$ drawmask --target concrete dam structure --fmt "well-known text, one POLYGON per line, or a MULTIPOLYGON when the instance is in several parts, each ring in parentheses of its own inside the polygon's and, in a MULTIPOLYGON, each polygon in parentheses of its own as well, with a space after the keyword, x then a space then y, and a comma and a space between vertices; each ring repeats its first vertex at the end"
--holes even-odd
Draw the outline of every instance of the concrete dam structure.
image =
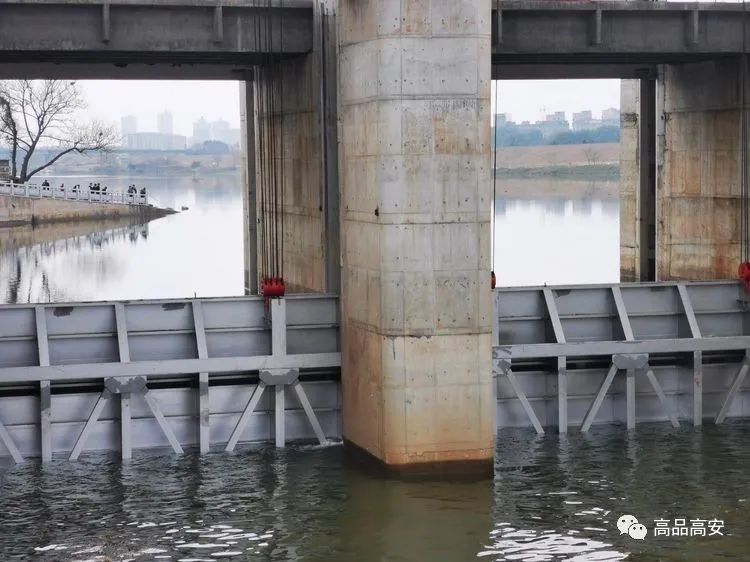
POLYGON ((253 296, 233 307, 183 302, 60 303, 42 307, 0 307, 0 342, 8 352, 0 366, 2 441, 15 458, 61 451, 74 458, 87 447, 119 448, 125 458, 135 446, 225 446, 267 437, 283 445, 286 426, 294 437, 338 438, 392 468, 435 467, 490 471, 498 425, 587 430, 597 421, 623 421, 631 430, 641 420, 700 423, 748 413, 745 387, 750 345, 744 288, 734 279, 747 248, 747 61, 748 27, 743 5, 715 3, 330 0, 322 3, 292 0, 259 8, 256 3, 30 2, 5 5, 0 23, 0 76, 33 78, 202 78, 240 80, 243 133, 246 290, 251 295, 275 287, 282 276, 287 291, 316 294, 269 299, 267 310, 295 309, 305 321, 265 317, 263 299, 253 296), (622 280, 640 283, 592 287, 490 288, 492 183, 490 94, 492 80, 599 77, 631 79, 624 129, 621 219, 622 280), (214 307, 210 326, 194 314, 214 307), (28 21, 44 32, 19 32, 28 21), (272 407, 264 388, 274 386, 272 407))

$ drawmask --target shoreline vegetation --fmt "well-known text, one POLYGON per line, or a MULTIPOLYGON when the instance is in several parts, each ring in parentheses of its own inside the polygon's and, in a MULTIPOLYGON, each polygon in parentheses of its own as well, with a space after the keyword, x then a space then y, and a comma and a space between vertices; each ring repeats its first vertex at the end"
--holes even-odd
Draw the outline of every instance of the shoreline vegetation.
POLYGON ((583 164, 585 165, 561 166, 553 166, 529 168, 496 168, 496 175, 498 179, 510 178, 511 179, 526 179, 547 178, 569 180, 604 181, 615 181, 619 179, 620 175, 620 169, 618 165, 612 164, 583 164))
POLYGON ((619 196, 620 160, 620 143, 601 143, 595 144, 510 147, 498 147, 494 159, 497 197, 532 199, 543 197, 568 198, 615 198, 619 196))

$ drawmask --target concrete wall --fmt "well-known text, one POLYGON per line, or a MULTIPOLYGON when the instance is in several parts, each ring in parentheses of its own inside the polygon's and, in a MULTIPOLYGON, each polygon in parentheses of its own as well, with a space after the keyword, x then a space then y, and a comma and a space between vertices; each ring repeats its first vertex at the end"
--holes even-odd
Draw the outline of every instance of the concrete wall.
POLYGON ((619 182, 620 204, 620 282, 632 282, 640 279, 639 232, 638 226, 639 214, 638 194, 640 182, 639 143, 639 80, 622 80, 620 103, 621 118, 620 129, 620 178, 619 182))
POLYGON ((739 75, 739 64, 732 60, 721 60, 710 62, 665 66, 660 84, 663 105, 664 137, 660 150, 659 177, 657 196, 657 273, 660 279, 709 279, 736 278, 740 256, 740 161, 741 157, 739 75))
POLYGON ((339 4, 340 77, 342 264, 342 374, 345 439, 390 465, 452 461, 478 461, 489 464, 493 454, 493 391, 490 361, 491 302, 489 281, 491 184, 490 179, 490 0, 342 0, 339 4))
POLYGON ((0 226, 10 226, 36 223, 67 222, 89 220, 98 220, 131 217, 147 220, 166 215, 162 210, 151 207, 55 200, 47 198, 38 199, 0 195, 0 226))
MULTIPOLYGON (((283 183, 283 272, 288 292, 326 292, 324 239, 325 229, 323 206, 321 155, 321 137, 318 108, 320 80, 313 54, 281 62, 273 69, 269 69, 266 80, 255 80, 256 150, 268 152, 272 144, 268 113, 263 104, 266 81, 271 81, 279 93, 283 90, 283 105, 279 104, 275 118, 276 134, 276 158, 274 162, 280 189, 283 183)), ((263 255, 272 252, 270 244, 276 235, 273 228, 264 230, 262 216, 258 234, 260 274, 263 278, 263 255), (263 248, 264 237, 267 244, 263 248)), ((271 204, 262 205, 262 177, 274 172, 256 160, 256 198, 259 214, 272 208, 271 204)), ((268 219, 265 224, 272 225, 268 219)))

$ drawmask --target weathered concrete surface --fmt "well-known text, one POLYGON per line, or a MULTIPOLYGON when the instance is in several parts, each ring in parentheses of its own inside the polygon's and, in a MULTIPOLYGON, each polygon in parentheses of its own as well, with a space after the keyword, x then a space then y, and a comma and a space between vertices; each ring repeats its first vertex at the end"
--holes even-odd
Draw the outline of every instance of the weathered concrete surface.
POLYGON ((489 276, 491 187, 490 174, 490 0, 403 0, 344 0, 339 3, 340 77, 342 252, 342 370, 345 438, 389 465, 460 461, 492 462, 494 434, 493 420, 494 402, 490 356, 491 309, 489 276))
POLYGON ((145 205, 141 206, 71 201, 47 198, 35 198, 0 195, 0 226, 17 226, 27 224, 34 224, 99 220, 130 217, 139 222, 143 222, 168 215, 175 211, 145 205))
POLYGON ((338 150, 336 130, 336 51, 334 19, 326 9, 316 5, 314 23, 314 48, 310 54, 280 61, 274 67, 263 69, 254 79, 256 175, 255 200, 259 218, 257 235, 258 239, 260 277, 264 275, 263 256, 273 254, 274 240, 279 248, 282 244, 283 274, 288 292, 340 292, 339 216, 338 201, 338 150), (264 221, 263 214, 273 210, 275 202, 263 195, 263 178, 275 173, 283 195, 277 203, 282 216, 283 234, 275 229, 272 221, 264 221), (273 115, 269 111, 267 88, 269 82, 277 99, 273 115), (276 154, 270 154, 270 148, 275 142, 276 154), (272 118, 274 131, 269 125, 272 118))
POLYGON ((501 0, 496 4, 502 15, 493 35, 493 62, 497 64, 514 63, 613 63, 617 64, 640 63, 665 63, 701 59, 708 55, 720 55, 743 52, 743 7, 742 3, 684 2, 648 2, 616 1, 612 2, 529 0, 501 0))
POLYGON ((258 294, 258 244, 257 229, 256 174, 255 115, 254 86, 252 81, 243 80, 239 84, 240 115, 241 129, 241 155, 243 220, 244 285, 245 295, 258 294))
POLYGON ((638 226, 639 216, 639 203, 638 199, 640 178, 639 147, 639 97, 640 89, 638 80, 622 80, 621 85, 620 109, 621 113, 620 136, 620 282, 636 282, 640 277, 640 262, 639 255, 640 235, 638 226))
POLYGON ((658 275, 660 279, 712 279, 735 278, 740 257, 741 155, 739 79, 739 64, 732 60, 665 66, 662 83, 665 131, 660 155, 657 198, 658 227, 657 244, 658 275))
POLYGON ((0 75, 6 78, 48 78, 52 76, 69 78, 166 78, 241 79, 244 72, 252 65, 258 63, 262 52, 290 55, 310 52, 312 45, 313 2, 304 0, 288 0, 269 9, 258 6, 256 2, 233 2, 222 5, 212 1, 74 2, 29 1, 3 3, 3 17, 0 21, 0 34, 3 38, 0 75), (259 48, 258 35, 266 33, 260 22, 266 22, 266 15, 271 17, 272 40, 259 48))
MULTIPOLYGON (((274 203, 262 194, 262 176, 273 174, 271 166, 275 166, 280 188, 283 188, 283 206, 280 201, 283 224, 283 272, 288 292, 325 292, 324 214, 323 210, 320 130, 317 103, 318 79, 314 73, 316 69, 312 55, 280 62, 274 69, 269 69, 265 78, 274 82, 278 92, 283 91, 283 113, 277 108, 277 113, 272 117, 275 121, 277 150, 275 160, 267 154, 273 142, 271 128, 265 124, 270 118, 263 104, 266 97, 263 91, 266 86, 261 78, 255 81, 256 145, 261 160, 256 161, 257 192, 256 198, 259 215, 273 211, 274 203)), ((258 232, 261 278, 264 274, 263 256, 272 254, 277 231, 271 221, 263 222, 262 216, 258 232)))

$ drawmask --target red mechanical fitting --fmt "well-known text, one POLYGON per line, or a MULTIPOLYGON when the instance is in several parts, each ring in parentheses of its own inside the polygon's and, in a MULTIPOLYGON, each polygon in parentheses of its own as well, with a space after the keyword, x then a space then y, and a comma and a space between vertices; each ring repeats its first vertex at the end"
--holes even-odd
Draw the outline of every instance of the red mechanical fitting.
POLYGON ((496 276, 494 271, 491 271, 491 287, 493 290, 496 286, 496 276))
POLYGON ((285 287, 283 278, 279 277, 272 277, 268 278, 264 278, 261 283, 261 293, 266 299, 282 297, 285 293, 285 287))
POLYGON ((750 293, 750 262, 742 262, 739 266, 738 270, 738 274, 740 279, 743 283, 743 285, 745 292, 750 293))

